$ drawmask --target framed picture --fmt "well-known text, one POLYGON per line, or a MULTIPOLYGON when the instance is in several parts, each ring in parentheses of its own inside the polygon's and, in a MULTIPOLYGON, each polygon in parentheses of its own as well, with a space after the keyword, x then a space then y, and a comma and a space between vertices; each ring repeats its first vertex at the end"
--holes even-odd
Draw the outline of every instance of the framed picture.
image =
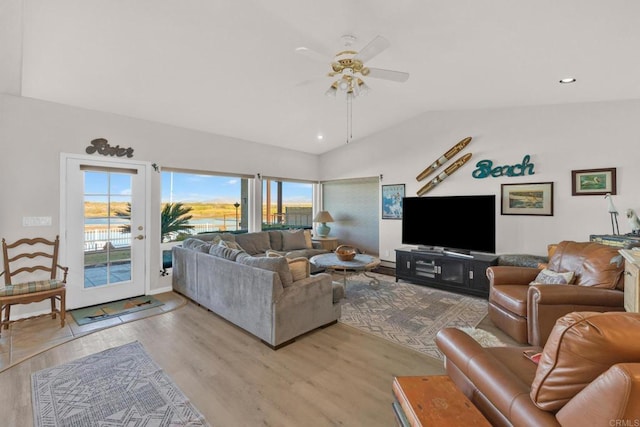
POLYGON ((616 192, 616 168, 606 168, 602 169, 572 170, 572 195, 605 195, 609 193, 615 196, 616 192))
POLYGON ((530 215, 553 216, 553 182, 543 182, 539 183, 515 184, 501 184, 501 215, 530 215))
POLYGON ((405 195, 405 184, 396 184, 394 185, 382 185, 382 219, 402 219, 403 208, 402 205, 402 200, 405 195))

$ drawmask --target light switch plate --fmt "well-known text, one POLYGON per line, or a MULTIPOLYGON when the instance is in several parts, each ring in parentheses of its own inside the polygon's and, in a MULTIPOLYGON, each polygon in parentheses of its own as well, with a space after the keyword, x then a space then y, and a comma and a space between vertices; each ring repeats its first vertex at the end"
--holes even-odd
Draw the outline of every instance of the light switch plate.
POLYGON ((31 217, 23 217, 23 227, 45 226, 51 226, 52 224, 52 217, 48 216, 38 217, 33 216, 31 217))

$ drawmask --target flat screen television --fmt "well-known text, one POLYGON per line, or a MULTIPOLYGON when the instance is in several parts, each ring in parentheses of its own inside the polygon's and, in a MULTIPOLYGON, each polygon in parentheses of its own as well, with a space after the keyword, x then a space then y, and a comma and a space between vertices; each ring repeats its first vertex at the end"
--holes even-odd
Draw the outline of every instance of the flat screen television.
POLYGON ((461 253, 478 252, 495 253, 495 195, 472 195, 468 196, 412 197, 403 197, 402 243, 408 245, 416 245, 425 250, 448 250, 461 253))

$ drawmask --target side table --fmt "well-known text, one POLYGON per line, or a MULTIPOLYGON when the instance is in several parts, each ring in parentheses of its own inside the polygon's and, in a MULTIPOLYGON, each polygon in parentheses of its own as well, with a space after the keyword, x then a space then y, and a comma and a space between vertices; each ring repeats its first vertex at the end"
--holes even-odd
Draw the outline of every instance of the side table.
POLYGON ((444 375, 437 376, 413 376, 395 377, 392 386, 394 398, 393 408, 399 425, 405 427, 434 426, 442 427, 451 426, 478 426, 491 427, 491 425, 461 391, 457 389, 448 376, 444 375))
POLYGON ((311 242, 316 242, 321 244, 323 250, 324 249, 333 252, 338 246, 338 238, 336 237, 313 237, 311 242))

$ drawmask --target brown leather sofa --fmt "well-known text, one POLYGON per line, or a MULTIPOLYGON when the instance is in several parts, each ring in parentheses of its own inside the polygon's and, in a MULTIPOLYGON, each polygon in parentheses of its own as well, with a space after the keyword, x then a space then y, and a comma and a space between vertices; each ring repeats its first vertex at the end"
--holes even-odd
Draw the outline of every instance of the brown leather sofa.
POLYGON ((555 272, 575 272, 575 281, 569 285, 539 284, 530 284, 540 272, 539 268, 508 266, 493 266, 488 268, 486 272, 490 282, 488 315, 493 323, 519 343, 543 346, 556 320, 565 314, 576 311, 624 311, 623 277, 624 261, 618 252, 618 248, 592 242, 563 241, 554 247, 546 267, 555 272))
POLYGON ((557 320, 545 347, 503 347, 483 348, 467 334, 455 328, 445 328, 438 333, 435 342, 444 355, 446 372, 456 385, 494 426, 629 426, 640 425, 640 314, 621 312, 598 313, 594 312, 578 312, 569 314, 557 320), (543 351, 538 365, 523 355, 523 350, 543 351))

